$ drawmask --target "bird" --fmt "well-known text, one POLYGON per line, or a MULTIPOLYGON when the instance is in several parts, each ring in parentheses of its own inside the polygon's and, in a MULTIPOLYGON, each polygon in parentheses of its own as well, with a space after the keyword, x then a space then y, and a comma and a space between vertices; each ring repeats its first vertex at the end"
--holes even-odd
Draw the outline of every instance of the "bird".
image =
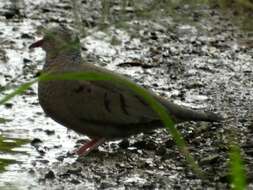
MULTIPOLYGON (((78 133, 88 136, 91 140, 87 143, 81 146, 76 152, 79 156, 86 155, 91 151, 106 141, 117 139, 126 138, 130 136, 151 131, 155 129, 164 127, 158 115, 144 99, 141 95, 130 89, 130 87, 116 82, 112 80, 95 80, 91 81, 85 80, 53 80, 49 81, 38 81, 38 96, 39 102, 46 115, 47 115, 60 124, 78 133)), ((83 72, 93 72, 99 74, 105 74, 113 77, 117 79, 123 79, 134 83, 131 79, 116 72, 95 65, 86 61, 81 57, 81 44, 77 34, 71 29, 64 26, 55 26, 47 28, 44 32, 44 37, 30 45, 29 49, 40 47, 46 52, 45 63, 42 70, 42 73, 60 74, 72 72, 72 73, 83 72)), ((159 96, 152 91, 138 85, 140 88, 144 88, 151 96, 165 108, 175 124, 188 121, 195 121, 218 122, 222 120, 221 116, 212 112, 196 110, 176 104, 164 98, 159 96)))

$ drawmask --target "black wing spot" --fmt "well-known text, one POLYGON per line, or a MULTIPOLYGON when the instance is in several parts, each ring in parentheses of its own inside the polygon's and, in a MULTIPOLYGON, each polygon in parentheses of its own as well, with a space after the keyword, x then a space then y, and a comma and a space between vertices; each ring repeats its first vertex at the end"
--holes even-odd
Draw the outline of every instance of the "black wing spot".
POLYGON ((104 103, 105 109, 109 112, 111 112, 110 103, 110 101, 107 93, 105 91, 104 96, 104 103))
POLYGON ((126 108, 127 106, 125 102, 125 99, 123 95, 121 93, 120 95, 120 105, 123 112, 127 115, 129 115, 129 113, 126 108))
POLYGON ((138 101, 144 105, 145 106, 149 106, 148 103, 139 96, 137 95, 135 95, 135 98, 139 100, 138 101))
POLYGON ((86 93, 91 93, 92 91, 92 89, 88 87, 87 89, 84 85, 81 85, 76 88, 74 90, 75 93, 80 93, 84 91, 85 90, 88 92, 86 93))
POLYGON ((87 88, 87 92, 90 93, 92 92, 92 89, 91 88, 87 88))
POLYGON ((81 85, 79 86, 75 89, 74 90, 75 93, 80 93, 84 90, 84 86, 81 85))

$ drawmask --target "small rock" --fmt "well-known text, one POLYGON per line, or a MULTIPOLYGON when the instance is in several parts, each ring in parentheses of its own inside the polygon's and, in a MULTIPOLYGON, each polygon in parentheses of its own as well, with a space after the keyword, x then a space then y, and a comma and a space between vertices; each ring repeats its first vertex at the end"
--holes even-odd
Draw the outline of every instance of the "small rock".
POLYGON ((26 39, 32 39, 32 36, 30 34, 24 33, 22 35, 21 33, 21 38, 26 39))
POLYGON ((30 59, 24 58, 23 61, 26 65, 26 63, 31 63, 32 61, 30 59))
POLYGON ((18 9, 9 9, 9 10, 4 12, 3 15, 3 17, 4 15, 6 19, 11 19, 16 15, 20 15, 20 13, 18 9))
POLYGON ((61 156, 63 155, 56 157, 57 160, 61 162, 64 160, 65 156, 61 156))
POLYGON ((139 149, 144 149, 145 145, 146 147, 146 142, 144 141, 138 141, 134 143, 133 146, 134 147, 138 148, 139 149))
POLYGON ((144 184, 142 187, 143 189, 148 190, 157 189, 156 184, 154 183, 146 183, 148 184, 144 184))
POLYGON ((48 164, 49 162, 49 160, 43 159, 39 160, 38 161, 43 164, 48 164))
POLYGON ((55 175, 53 171, 51 170, 45 175, 45 179, 55 179, 55 175))
POLYGON ((55 130, 51 130, 47 129, 46 131, 45 129, 45 132, 48 136, 53 135, 55 134, 55 130))
POLYGON ((216 161, 218 161, 220 156, 218 155, 211 155, 207 157, 205 157, 202 159, 201 159, 200 163, 203 164, 214 164, 218 162, 216 161))
POLYGON ((66 173, 62 174, 61 174, 58 176, 62 179, 66 179, 70 177, 70 174, 66 173))
POLYGON ((5 103, 4 106, 9 109, 13 107, 13 104, 11 103, 5 103))
POLYGON ((80 181, 76 179, 72 179, 70 182, 70 183, 78 185, 76 184, 80 184, 80 181))
POLYGON ((161 156, 165 155, 167 151, 165 146, 161 146, 156 150, 156 154, 160 156, 161 156))
POLYGON ((70 169, 66 172, 69 174, 78 175, 81 173, 82 169, 80 168, 76 168, 78 169, 70 169))
POLYGON ((157 35, 155 32, 151 32, 150 35, 150 39, 154 40, 158 40, 158 36, 157 35))
POLYGON ((125 139, 123 140, 119 143, 119 147, 124 149, 128 148, 130 144, 129 141, 130 140, 125 139))
POLYGON ((198 81, 198 82, 187 83, 185 87, 187 88, 185 89, 197 89, 205 86, 204 85, 202 82, 198 81))
POLYGON ((32 175, 36 174, 35 173, 35 170, 31 168, 32 169, 29 169, 28 173, 32 175))
POLYGON ((155 142, 153 141, 148 141, 146 144, 145 149, 148 150, 155 150, 157 146, 155 142))
POLYGON ((111 181, 105 181, 105 180, 101 182, 100 189, 106 189, 111 188, 116 185, 117 185, 115 182, 111 181))
POLYGON ((35 138, 31 141, 31 145, 35 147, 38 147, 39 144, 43 142, 39 139, 37 138, 35 138))
POLYGON ((167 140, 165 143, 166 147, 168 148, 172 148, 175 144, 176 143, 172 140, 167 140))
POLYGON ((42 156, 46 155, 45 154, 45 151, 41 149, 37 149, 38 153, 42 156))

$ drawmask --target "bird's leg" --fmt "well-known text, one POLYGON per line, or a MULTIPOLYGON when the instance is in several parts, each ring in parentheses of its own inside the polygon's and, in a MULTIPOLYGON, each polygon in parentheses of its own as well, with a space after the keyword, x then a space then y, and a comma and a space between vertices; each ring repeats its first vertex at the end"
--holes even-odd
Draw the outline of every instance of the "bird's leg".
POLYGON ((91 151, 96 148, 100 145, 105 142, 105 138, 100 138, 98 139, 93 139, 87 143, 81 146, 76 152, 79 156, 84 156, 86 155, 91 151))

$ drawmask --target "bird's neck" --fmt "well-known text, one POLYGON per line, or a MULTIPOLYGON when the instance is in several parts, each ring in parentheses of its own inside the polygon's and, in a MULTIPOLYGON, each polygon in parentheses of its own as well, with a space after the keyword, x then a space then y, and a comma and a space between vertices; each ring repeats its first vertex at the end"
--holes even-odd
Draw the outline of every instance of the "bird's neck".
POLYGON ((45 68, 49 68, 55 65, 74 64, 80 64, 81 62, 81 51, 79 50, 73 49, 75 50, 70 50, 63 52, 58 52, 53 54, 47 53, 46 56, 46 62, 44 66, 44 70, 45 68))

